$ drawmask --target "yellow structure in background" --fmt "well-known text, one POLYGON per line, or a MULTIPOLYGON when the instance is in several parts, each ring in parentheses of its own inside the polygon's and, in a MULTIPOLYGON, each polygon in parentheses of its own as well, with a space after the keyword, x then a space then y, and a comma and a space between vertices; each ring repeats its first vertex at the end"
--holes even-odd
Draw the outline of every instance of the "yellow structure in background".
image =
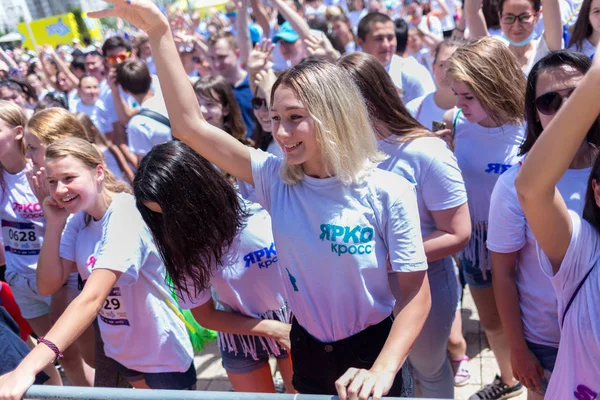
POLYGON ((169 6, 169 10, 173 12, 177 10, 188 11, 188 2, 190 7, 194 10, 198 10, 201 18, 205 17, 210 9, 213 8, 219 11, 225 12, 225 6, 229 0, 179 0, 169 6))
MULTIPOLYGON (((57 45, 64 44, 71 44, 73 38, 83 39, 79 34, 75 17, 72 13, 71 13, 35 20, 30 22, 31 31, 34 36, 36 44, 39 46, 49 44, 56 48, 57 45)), ((83 17, 93 41, 102 40, 99 21, 86 18, 86 14, 82 14, 83 17)), ((25 23, 19 23, 17 27, 19 32, 24 36, 23 46, 34 49, 34 44, 31 39, 29 31, 25 23)))

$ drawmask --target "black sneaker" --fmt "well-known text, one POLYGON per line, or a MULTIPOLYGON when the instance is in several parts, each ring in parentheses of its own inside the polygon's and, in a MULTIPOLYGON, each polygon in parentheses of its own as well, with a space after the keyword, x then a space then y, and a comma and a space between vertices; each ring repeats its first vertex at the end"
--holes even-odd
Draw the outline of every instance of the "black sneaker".
POLYGON ((469 398, 469 400, 499 400, 512 398, 517 396, 522 393, 524 389, 523 385, 519 382, 512 386, 509 386, 503 383, 497 374, 492 384, 488 384, 476 393, 469 398))

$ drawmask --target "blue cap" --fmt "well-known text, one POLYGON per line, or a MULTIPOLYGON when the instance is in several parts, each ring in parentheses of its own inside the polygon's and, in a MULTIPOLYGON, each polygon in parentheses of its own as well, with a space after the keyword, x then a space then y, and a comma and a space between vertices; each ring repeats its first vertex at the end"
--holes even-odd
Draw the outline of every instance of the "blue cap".
POLYGON ((261 41, 261 33, 257 27, 251 24, 250 23, 249 28, 250 38, 252 43, 257 43, 261 41))
POLYGON ((273 38, 273 43, 277 43, 280 39, 291 43, 296 42, 300 38, 299 36, 288 22, 286 20, 281 26, 277 34, 273 38))

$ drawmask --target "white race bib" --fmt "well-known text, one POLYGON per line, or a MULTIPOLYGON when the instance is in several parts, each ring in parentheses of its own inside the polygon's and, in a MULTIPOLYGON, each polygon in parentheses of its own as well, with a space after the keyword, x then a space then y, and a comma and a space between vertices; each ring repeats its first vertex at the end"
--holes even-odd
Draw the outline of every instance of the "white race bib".
POLYGON ((41 242, 40 238, 37 234, 35 225, 32 223, 16 222, 14 221, 2 220, 2 232, 5 249, 6 252, 10 252, 17 255, 39 255, 41 247, 41 242))

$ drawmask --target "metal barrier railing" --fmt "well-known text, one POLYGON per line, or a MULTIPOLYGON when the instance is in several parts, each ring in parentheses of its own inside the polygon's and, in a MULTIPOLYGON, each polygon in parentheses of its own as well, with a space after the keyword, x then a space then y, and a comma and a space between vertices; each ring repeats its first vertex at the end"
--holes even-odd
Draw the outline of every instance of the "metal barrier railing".
MULTIPOLYGON (((276 394, 254 393, 197 391, 155 390, 128 389, 114 388, 93 388, 77 387, 55 386, 45 386, 33 385, 25 395, 25 399, 49 399, 72 400, 173 400, 184 400, 188 399, 201 400, 255 400, 259 399, 274 400, 337 400, 338 396, 322 395, 292 394, 276 394)), ((392 398, 386 397, 386 400, 411 400, 406 398, 392 398)))

